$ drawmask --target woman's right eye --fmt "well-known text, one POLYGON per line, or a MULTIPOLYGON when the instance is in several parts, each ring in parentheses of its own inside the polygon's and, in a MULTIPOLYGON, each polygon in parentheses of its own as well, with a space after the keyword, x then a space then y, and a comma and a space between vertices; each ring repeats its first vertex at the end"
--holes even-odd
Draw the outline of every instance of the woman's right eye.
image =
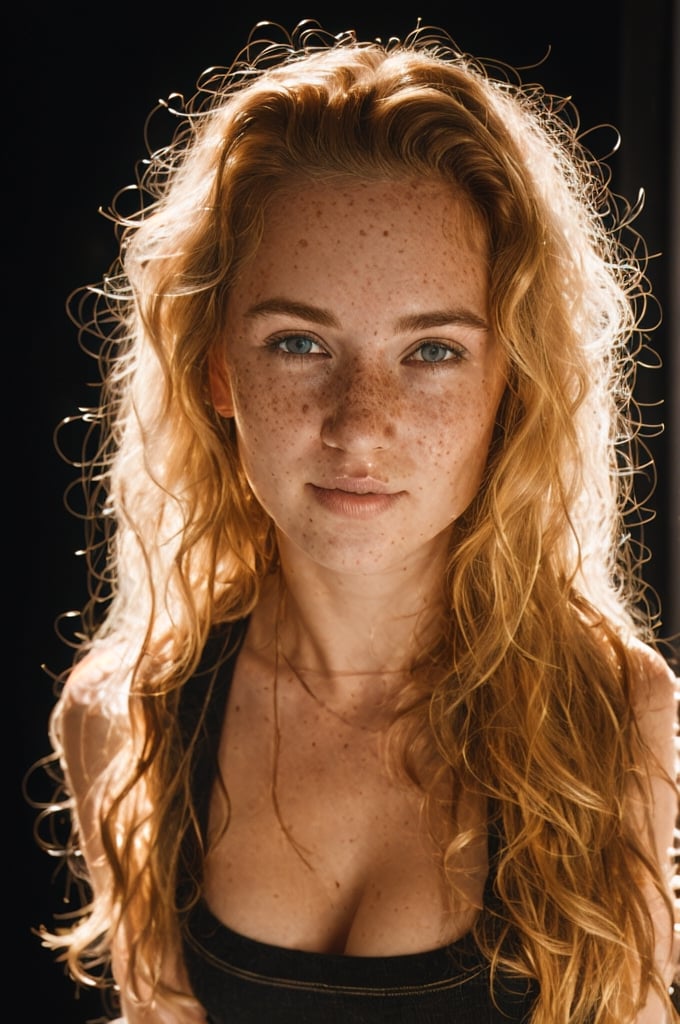
POLYGON ((288 334, 274 338, 270 344, 273 348, 287 355, 302 356, 317 354, 323 354, 323 350, 318 342, 311 336, 304 334, 288 334))

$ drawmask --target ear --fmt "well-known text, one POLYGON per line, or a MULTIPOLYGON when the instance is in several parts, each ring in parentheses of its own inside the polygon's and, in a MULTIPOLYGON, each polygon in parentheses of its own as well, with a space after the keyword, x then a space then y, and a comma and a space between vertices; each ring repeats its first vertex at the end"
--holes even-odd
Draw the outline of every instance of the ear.
POLYGON ((234 414, 234 404, 230 378, 224 355, 213 350, 208 356, 208 383, 212 404, 216 412, 224 418, 231 418, 234 414))

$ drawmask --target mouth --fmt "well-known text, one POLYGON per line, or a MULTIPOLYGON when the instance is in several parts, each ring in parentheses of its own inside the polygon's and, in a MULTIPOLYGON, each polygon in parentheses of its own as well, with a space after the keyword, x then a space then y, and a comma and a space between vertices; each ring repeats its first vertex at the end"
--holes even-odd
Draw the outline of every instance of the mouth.
POLYGON ((359 519, 368 519, 386 512, 400 500, 404 493, 403 491, 391 491, 385 483, 368 477, 356 478, 346 478, 342 477, 329 482, 326 486, 310 484, 308 486, 317 502, 327 510, 341 517, 359 519))

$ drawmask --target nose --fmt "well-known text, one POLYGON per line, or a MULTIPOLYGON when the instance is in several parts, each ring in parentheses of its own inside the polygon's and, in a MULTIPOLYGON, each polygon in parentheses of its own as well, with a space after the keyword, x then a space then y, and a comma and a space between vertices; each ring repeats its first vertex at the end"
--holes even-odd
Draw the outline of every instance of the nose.
POLYGON ((399 403, 396 383, 386 369, 353 365, 329 382, 326 406, 327 412, 323 421, 321 437, 325 446, 341 449, 349 453, 369 453, 389 447, 394 437, 399 403))

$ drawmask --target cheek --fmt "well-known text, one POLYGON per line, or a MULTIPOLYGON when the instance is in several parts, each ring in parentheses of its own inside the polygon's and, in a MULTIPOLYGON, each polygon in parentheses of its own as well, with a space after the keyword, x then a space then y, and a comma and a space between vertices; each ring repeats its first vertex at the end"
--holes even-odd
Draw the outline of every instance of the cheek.
POLYGON ((280 380, 276 376, 250 372, 246 368, 232 378, 236 427, 243 452, 251 452, 251 461, 261 459, 269 453, 278 456, 283 452, 292 450, 296 442, 306 436, 311 414, 313 410, 313 404, 299 394, 297 388, 282 389, 280 380))
POLYGON ((419 457, 429 462, 432 469, 451 480, 466 474, 477 476, 486 463, 493 433, 498 403, 495 396, 486 393, 470 396, 461 394, 438 410, 430 401, 427 413, 412 416, 412 437, 419 457))
POLYGON ((273 380, 265 377, 260 373, 251 372, 245 367, 232 375, 232 387, 236 412, 245 427, 257 424, 269 426, 276 422, 286 407, 286 403, 282 401, 277 389, 273 385, 273 380))

